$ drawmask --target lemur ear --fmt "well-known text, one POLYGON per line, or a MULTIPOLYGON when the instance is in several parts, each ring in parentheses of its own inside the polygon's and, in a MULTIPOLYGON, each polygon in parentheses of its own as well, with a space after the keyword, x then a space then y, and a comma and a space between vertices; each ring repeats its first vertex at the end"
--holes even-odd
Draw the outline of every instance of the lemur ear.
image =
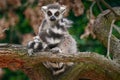
POLYGON ((61 13, 64 14, 66 10, 66 6, 61 6, 60 9, 61 13))
POLYGON ((42 6, 41 9, 43 12, 46 12, 47 8, 47 6, 42 6))

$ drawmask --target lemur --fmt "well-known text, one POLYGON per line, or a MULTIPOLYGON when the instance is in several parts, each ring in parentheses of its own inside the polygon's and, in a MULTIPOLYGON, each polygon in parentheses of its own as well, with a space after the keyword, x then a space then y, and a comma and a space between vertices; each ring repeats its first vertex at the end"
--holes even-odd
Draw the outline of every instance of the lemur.
MULTIPOLYGON (((39 32, 37 36, 36 37, 35 36, 33 41, 28 42, 28 54, 31 55, 35 52, 40 51, 44 51, 48 49, 53 52, 66 53, 76 53, 77 51, 76 41, 72 37, 69 33, 67 29, 70 27, 71 27, 72 21, 69 20, 65 18, 63 18, 63 15, 66 9, 66 7, 64 6, 62 6, 58 4, 50 4, 46 6, 43 6, 42 9, 43 13, 44 11, 45 18, 42 22, 41 26, 39 28, 39 32)), ((60 63, 56 62, 43 62, 44 66, 52 70, 53 74, 56 75, 60 73, 64 72, 66 67, 72 63, 66 64, 68 63, 58 62, 60 63)))

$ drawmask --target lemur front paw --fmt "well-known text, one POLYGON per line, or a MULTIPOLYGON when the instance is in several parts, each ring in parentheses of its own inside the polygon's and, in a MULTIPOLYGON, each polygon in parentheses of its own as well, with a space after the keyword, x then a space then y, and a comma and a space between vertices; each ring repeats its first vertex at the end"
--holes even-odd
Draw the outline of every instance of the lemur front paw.
POLYGON ((56 48, 52 48, 50 51, 54 53, 62 53, 62 50, 58 47, 54 47, 56 48))
POLYGON ((42 43, 38 41, 34 41, 36 40, 32 41, 29 41, 27 45, 28 50, 28 54, 29 56, 33 55, 33 53, 41 51, 43 48, 42 43))

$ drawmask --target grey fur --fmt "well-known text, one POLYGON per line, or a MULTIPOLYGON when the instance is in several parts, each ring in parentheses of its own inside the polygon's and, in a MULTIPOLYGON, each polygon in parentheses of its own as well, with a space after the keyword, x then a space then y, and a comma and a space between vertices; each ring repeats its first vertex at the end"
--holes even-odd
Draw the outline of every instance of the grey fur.
MULTIPOLYGON (((34 38, 34 40, 31 45, 31 42, 28 43, 28 53, 31 55, 32 54, 34 50, 39 49, 41 49, 37 51, 39 51, 46 50, 47 48, 51 49, 48 51, 63 53, 76 53, 77 51, 76 41, 72 37, 69 33, 67 29, 70 27, 71 27, 72 21, 69 20, 65 18, 63 18, 63 14, 65 7, 60 7, 62 6, 54 4, 50 4, 46 6, 43 6, 43 11, 45 15, 45 19, 42 22, 41 26, 39 27, 39 31, 38 35, 34 38), (47 11, 48 11, 50 10, 52 14, 56 19, 55 21, 50 21, 50 16, 47 15, 47 11), (57 17, 53 15, 56 11, 59 11, 60 13, 58 17, 57 17), (38 45, 39 42, 42 46, 38 45), (53 8, 53 13, 52 11, 53 8), (36 45, 33 45, 34 44, 36 45)), ((53 74, 56 75, 57 75, 65 71, 66 67, 71 65, 72 64, 71 62, 67 63, 59 62, 60 63, 52 62, 45 62, 43 63, 45 67, 50 68, 48 69, 52 70, 53 74)))
POLYGON ((47 5, 48 9, 60 9, 60 5, 56 4, 51 4, 47 5))

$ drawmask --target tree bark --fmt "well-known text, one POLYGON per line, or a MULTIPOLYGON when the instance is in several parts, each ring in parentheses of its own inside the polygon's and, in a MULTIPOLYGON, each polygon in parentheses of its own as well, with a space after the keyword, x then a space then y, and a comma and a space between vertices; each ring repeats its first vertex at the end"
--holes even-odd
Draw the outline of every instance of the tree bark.
POLYGON ((54 54, 50 52, 44 52, 34 53, 36 54, 32 56, 28 56, 27 53, 27 49, 22 46, 12 45, 8 45, 6 48, 6 45, 0 47, 0 66, 1 68, 5 68, 5 67, 9 68, 13 70, 17 70, 19 69, 23 71, 28 75, 31 80, 120 80, 120 67, 118 64, 111 60, 109 60, 105 57, 102 55, 97 54, 99 53, 89 52, 79 52, 76 54, 60 54, 58 53, 54 54), (42 65, 42 62, 46 62, 44 61, 48 61, 65 62, 74 62, 75 64, 71 67, 68 68, 65 72, 66 73, 57 76, 53 76, 49 70, 42 65))
MULTIPOLYGON (((111 25, 113 19, 116 19, 116 17, 114 13, 113 13, 109 10, 105 10, 104 12, 99 15, 95 21, 93 28, 94 33, 96 34, 97 39, 101 42, 107 47, 109 33, 111 25)), ((110 39, 111 39, 110 46, 110 54, 111 52, 113 56, 113 60, 120 64, 120 40, 116 37, 113 35, 112 36, 110 39)), ((119 16, 120 14, 120 7, 116 7, 112 9, 115 11, 119 16)))

